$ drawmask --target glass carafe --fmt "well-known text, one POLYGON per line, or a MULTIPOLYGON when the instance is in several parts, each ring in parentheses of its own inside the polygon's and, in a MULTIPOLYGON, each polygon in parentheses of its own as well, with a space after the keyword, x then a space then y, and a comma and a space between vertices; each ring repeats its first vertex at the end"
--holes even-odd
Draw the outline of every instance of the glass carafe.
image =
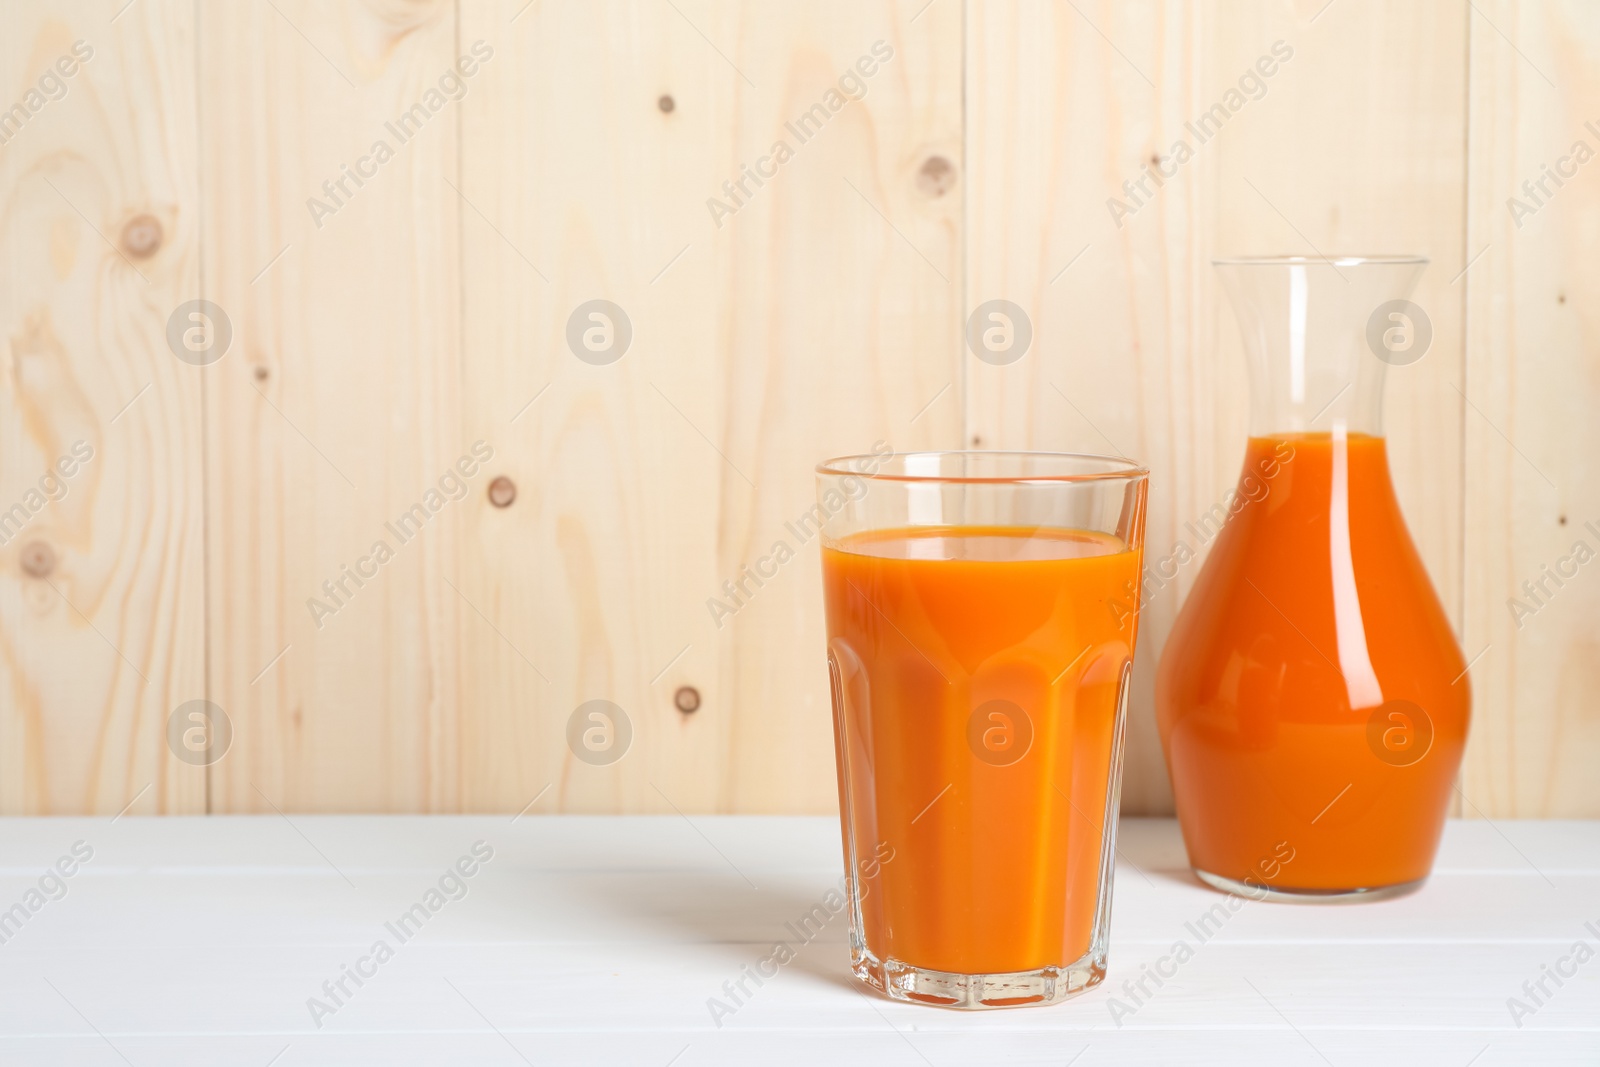
POLYGON ((1240 480, 1213 548, 1177 618, 1160 663, 1156 692, 1158 724, 1190 863, 1200 878, 1220 889, 1261 898, 1332 899, 1403 892, 1424 880, 1431 868, 1465 744, 1471 696, 1463 656, 1404 522, 1390 476, 1381 421, 1385 368, 1421 356, 1427 319, 1405 301, 1427 263, 1423 258, 1322 259, 1286 258, 1216 261, 1238 319, 1251 377, 1250 431, 1240 480))

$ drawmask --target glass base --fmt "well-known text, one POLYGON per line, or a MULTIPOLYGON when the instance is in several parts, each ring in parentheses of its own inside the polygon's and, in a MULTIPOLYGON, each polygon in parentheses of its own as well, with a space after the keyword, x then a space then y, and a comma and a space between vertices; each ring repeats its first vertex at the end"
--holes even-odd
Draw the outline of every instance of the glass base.
POLYGON ((1211 887, 1244 898, 1281 903, 1340 903, 1384 900, 1404 895, 1418 889, 1427 879, 1422 879, 1386 886, 1345 889, 1316 889, 1274 888, 1230 879, 1196 868, 1192 868, 1197 877, 1211 887))
POLYGON ((1058 1003, 1098 985, 1106 974, 1106 959, 1103 952, 1097 956, 1093 949, 1081 959, 1064 967, 1051 966, 1029 971, 976 974, 953 973, 913 966, 890 957, 881 961, 865 951, 852 949, 852 970, 860 981, 892 999, 963 1010, 977 1010, 1058 1003))

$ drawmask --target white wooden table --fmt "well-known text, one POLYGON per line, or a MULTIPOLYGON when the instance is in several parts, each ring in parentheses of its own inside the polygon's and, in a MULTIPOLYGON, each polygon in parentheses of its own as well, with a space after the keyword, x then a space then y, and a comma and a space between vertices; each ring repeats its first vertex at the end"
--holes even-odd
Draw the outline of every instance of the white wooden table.
POLYGON ((1452 823, 1433 879, 1420 893, 1388 903, 1326 907, 1246 903, 1202 944, 1188 926, 1223 898, 1190 879, 1173 822, 1125 821, 1108 984, 1058 1007, 961 1014, 865 997, 847 975, 843 913, 785 967, 715 1025, 707 1002, 734 981, 839 879, 837 821, 826 818, 275 817, 0 820, 0 909, 23 908, 0 923, 0 1064, 200 1065, 415 1064, 922 1064, 1215 1063, 1456 1065, 1600 1063, 1600 959, 1570 957, 1579 941, 1600 953, 1600 822, 1452 823), (1121 987, 1184 939, 1195 953, 1138 1005, 1121 987), (494 852, 446 895, 426 895, 480 841, 494 852), (1522 987, 1556 966, 1574 972, 1535 1006, 1522 987), (40 878, 78 843, 93 856, 66 879, 40 878), (403 928, 388 926, 418 903, 427 917, 403 928), (1508 997, 1536 1009, 1514 1021, 1508 997), (1137 1010, 1113 1019, 1112 997, 1137 1010), (358 987, 343 967, 368 972, 358 987), (393 958, 369 956, 381 940, 393 958))

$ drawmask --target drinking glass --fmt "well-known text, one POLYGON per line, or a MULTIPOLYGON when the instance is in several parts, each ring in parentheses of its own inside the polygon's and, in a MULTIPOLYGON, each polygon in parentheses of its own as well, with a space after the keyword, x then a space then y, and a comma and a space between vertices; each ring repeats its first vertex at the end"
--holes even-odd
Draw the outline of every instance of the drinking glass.
POLYGON ((1406 299, 1428 262, 1420 257, 1278 258, 1217 261, 1238 318, 1251 376, 1251 419, 1240 482, 1220 515, 1224 521, 1164 648, 1156 687, 1157 718, 1190 862, 1198 877, 1219 889, 1259 898, 1331 901, 1403 893, 1427 877, 1438 846, 1466 739, 1471 702, 1466 662, 1408 531, 1392 484, 1382 423, 1384 373, 1425 356, 1431 332, 1425 311, 1406 299))
POLYGON ((1147 470, 1127 459, 1089 455, 1000 452, 871 454, 832 460, 817 467, 830 674, 844 853, 849 873, 851 966, 859 980, 895 998, 964 1009, 1052 1003, 1098 984, 1104 976, 1129 677, 1138 627, 1147 470))

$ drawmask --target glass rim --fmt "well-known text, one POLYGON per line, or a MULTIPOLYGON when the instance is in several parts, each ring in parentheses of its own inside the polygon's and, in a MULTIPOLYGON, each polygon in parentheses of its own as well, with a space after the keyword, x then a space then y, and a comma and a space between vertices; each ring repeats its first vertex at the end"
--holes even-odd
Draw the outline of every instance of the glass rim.
POLYGON ((1347 255, 1329 256, 1280 255, 1215 257, 1211 260, 1212 266, 1242 266, 1253 265, 1276 266, 1334 266, 1386 265, 1390 266, 1413 265, 1427 265, 1430 261, 1427 256, 1418 254, 1368 255, 1347 255))
POLYGON ((1094 453, 1007 450, 964 450, 956 449, 860 454, 835 457, 817 464, 814 471, 818 476, 851 477, 887 482, 1016 485, 1037 484, 1066 484, 1123 480, 1132 481, 1148 479, 1148 467, 1126 457, 1094 453), (1001 475, 981 475, 884 471, 880 469, 887 461, 919 457, 949 457, 953 456, 1038 461, 1100 465, 1102 469, 1001 475))

